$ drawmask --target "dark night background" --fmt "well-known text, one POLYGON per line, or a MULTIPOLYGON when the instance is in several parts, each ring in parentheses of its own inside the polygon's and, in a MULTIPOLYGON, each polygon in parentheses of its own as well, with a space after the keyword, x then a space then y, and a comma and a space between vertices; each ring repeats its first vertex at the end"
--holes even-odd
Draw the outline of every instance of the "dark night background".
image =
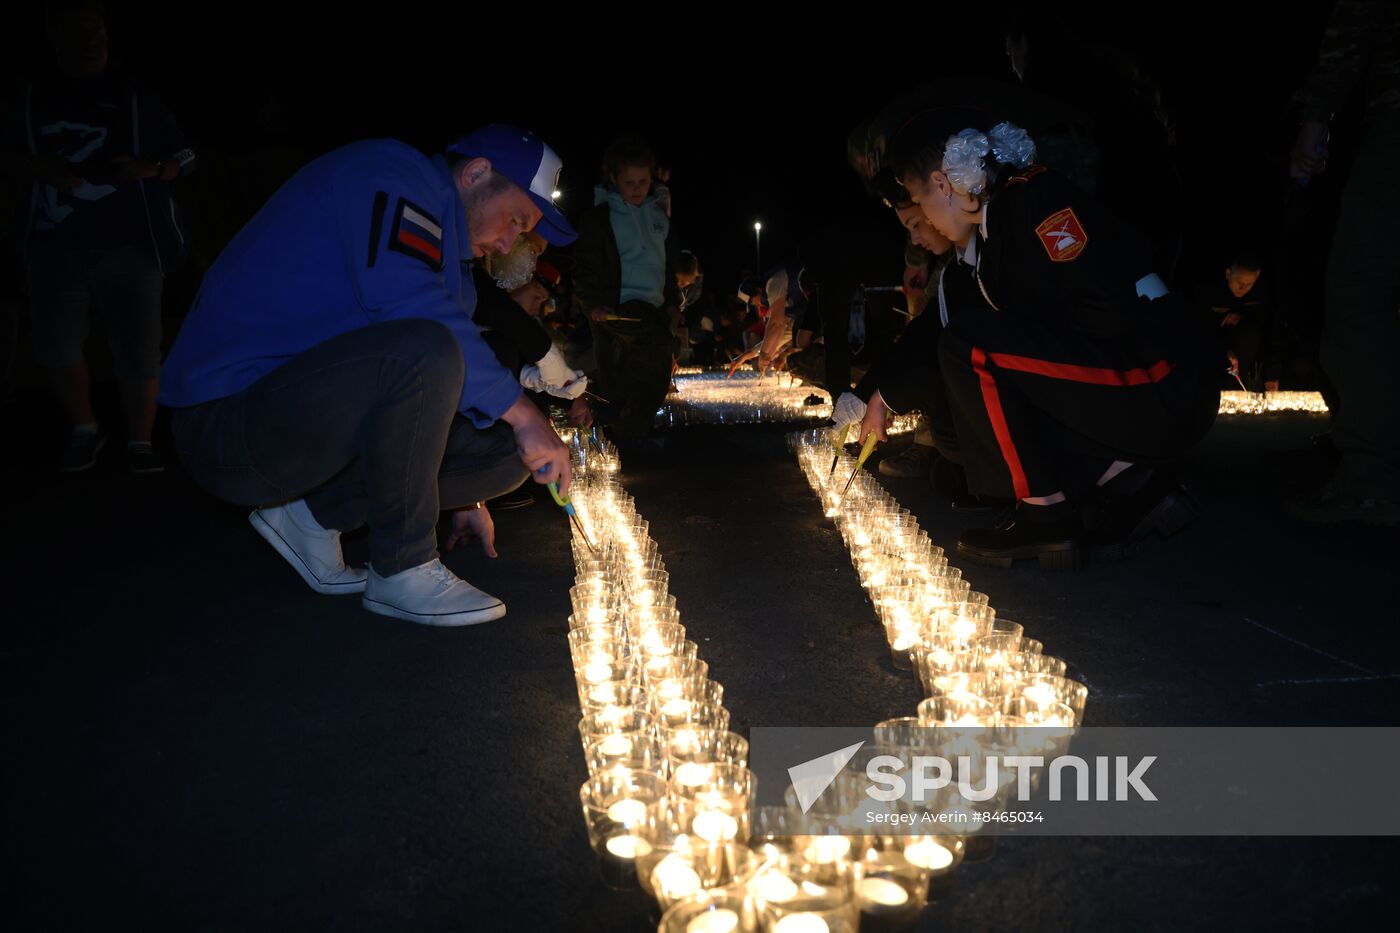
MULTIPOLYGON (((764 266, 786 258, 813 227, 876 209, 845 164, 846 134, 901 91, 933 77, 966 73, 1013 82, 1001 30, 1010 13, 998 4, 961 5, 942 13, 919 6, 853 6, 848 16, 767 15, 750 20, 694 6, 655 9, 653 17, 606 7, 562 17, 541 9, 382 5, 362 13, 344 5, 110 4, 113 62, 150 81, 200 148, 201 172, 178 185, 196 237, 193 276, 289 172, 309 158, 354 139, 392 135, 431 151, 468 127, 495 120, 533 127, 564 156, 565 210, 588 206, 602 148, 617 131, 636 130, 649 137, 674 173, 672 184, 683 245, 699 253, 712 283, 727 285, 754 262, 753 221, 761 219, 764 266)), ((1036 13, 1089 47, 1119 49, 1157 84, 1175 135, 1189 238, 1180 274, 1217 273, 1223 251, 1246 241, 1272 250, 1286 191, 1284 160, 1293 127, 1287 103, 1316 49, 1329 4, 1307 2, 1283 15, 1278 4, 1254 1, 1205 4, 1061 4, 1036 13)), ((1106 78, 1074 70, 1084 56, 1047 47, 1032 51, 1045 91, 1075 96, 1075 83, 1106 78)), ((15 73, 46 58, 38 12, 30 8, 5 33, 3 54, 15 73)), ((1332 178, 1344 169, 1347 114, 1341 115, 1332 178)), ((1314 231, 1330 230, 1324 212, 1314 231)))
MULTIPOLYGON (((313 595, 248 528, 246 511, 214 501, 175 470, 148 484, 105 468, 69 482, 51 470, 64 425, 33 364, 26 362, 11 437, 25 442, 0 557, 12 589, 0 666, 1 917, 10 929, 351 930, 648 930, 646 903, 604 890, 590 857, 576 792, 585 775, 564 635, 572 568, 562 518, 547 504, 498 516, 499 562, 466 547, 447 557, 451 568, 509 601, 507 620, 454 632, 388 624, 353 603, 313 595)), ((148 80, 199 148, 199 172, 175 185, 194 232, 194 253, 166 284, 167 347, 208 263, 273 190, 308 159, 353 139, 393 135, 431 151, 469 127, 499 119, 530 126, 564 155, 565 210, 587 207, 602 146, 619 130, 640 130, 674 170, 675 221, 717 292, 728 292, 754 256, 753 221, 761 220, 764 265, 786 258, 814 227, 869 218, 889 231, 892 278, 898 274, 900 234, 888 211, 867 200, 844 158, 847 133, 908 86, 959 72, 1012 81, 997 3, 849 5, 829 12, 604 5, 563 18, 541 6, 272 5, 159 2, 107 5, 114 64, 148 80)), ((1280 500, 1324 479, 1329 465, 1309 443, 1323 416, 1222 417, 1190 465, 1192 488, 1208 508, 1199 526, 1143 558, 1071 576, 967 567, 967 578, 1091 686, 1090 725, 1393 725, 1397 696, 1395 606, 1394 543, 1384 529, 1304 528, 1281 515, 1280 500)), ((839 542, 782 446, 782 427, 684 429, 670 433, 665 464, 627 464, 625 480, 675 576, 672 587, 741 731, 750 725, 864 723, 910 712, 920 697, 912 679, 889 667, 886 645, 839 542), (766 571, 774 549, 811 576, 776 589, 766 571)), ((1361 109, 1355 99, 1335 122, 1332 164, 1306 191, 1287 184, 1284 161, 1296 124, 1287 102, 1313 59, 1330 3, 1249 2, 1052 5, 1039 7, 1087 45, 1122 47, 1157 84, 1174 130, 1187 240, 1176 286, 1219 275, 1230 248, 1253 243, 1289 281, 1296 354, 1306 358, 1332 221, 1361 109)), ((1379 906, 1393 911, 1393 839, 1010 839, 992 862, 965 867, 954 894, 926 916, 924 929, 1361 929, 1379 906)), ((6 13, 0 51, 9 102, 23 72, 47 59, 37 7, 6 13)), ((939 542, 950 543, 963 523, 919 479, 887 484, 939 542)), ((1073 56, 1049 47, 1038 61, 1048 84, 1084 80, 1073 56)), ((111 382, 99 378, 99 411, 116 417, 111 382)), ((346 542, 351 563, 364 560, 363 536, 346 542)))

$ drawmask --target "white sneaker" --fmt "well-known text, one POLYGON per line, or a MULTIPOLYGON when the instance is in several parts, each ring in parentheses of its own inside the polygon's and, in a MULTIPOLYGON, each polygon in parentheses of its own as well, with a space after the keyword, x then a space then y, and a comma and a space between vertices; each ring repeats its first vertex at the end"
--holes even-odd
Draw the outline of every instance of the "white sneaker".
POLYGON ((309 586, 318 593, 333 595, 362 593, 366 589, 366 570, 348 567, 344 561, 340 541, 340 532, 320 527, 303 498, 284 505, 257 509, 250 514, 249 520, 254 528, 298 573, 309 586))
POLYGON ((451 572, 437 558, 429 562, 387 577, 380 576, 371 566, 363 600, 364 607, 371 612, 422 624, 441 626, 460 626, 476 624, 498 619, 506 614, 505 604, 500 600, 474 587, 451 572))

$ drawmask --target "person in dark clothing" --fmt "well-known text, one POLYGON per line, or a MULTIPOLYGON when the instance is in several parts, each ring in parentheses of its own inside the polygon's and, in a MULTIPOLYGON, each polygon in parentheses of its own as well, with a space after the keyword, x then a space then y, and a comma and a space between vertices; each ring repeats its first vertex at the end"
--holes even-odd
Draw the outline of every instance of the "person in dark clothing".
POLYGON ((1224 277, 1202 286, 1197 293, 1197 301, 1220 337, 1221 345, 1228 355, 1233 373, 1249 391, 1278 391, 1283 354, 1279 345, 1282 333, 1276 322, 1264 287, 1258 284, 1262 271, 1262 263, 1251 255, 1243 254, 1224 269, 1224 277))
POLYGON ((959 539, 959 554, 992 566, 1009 566, 1016 559, 1038 558, 1044 567, 1077 568, 1085 545, 1079 509, 1094 494, 1103 511, 1091 537, 1101 545, 1122 548, 1153 532, 1172 534, 1195 515, 1184 493, 1156 467, 1179 458, 1211 426, 1218 408, 1218 355, 1154 272, 1145 244, 1064 178, 1034 164, 1034 143, 1015 125, 967 126, 965 113, 925 114, 890 143, 892 168, 935 227, 959 247, 986 306, 951 311, 938 356, 971 492, 1017 499, 992 528, 967 530, 959 539))
POLYGON ((1301 181, 1325 170, 1330 119, 1363 80, 1367 94, 1364 132, 1344 190, 1328 263, 1321 363, 1337 392, 1332 435, 1342 461, 1337 473, 1315 494, 1289 503, 1289 511, 1300 520, 1322 523, 1357 521, 1380 525, 1400 525, 1400 341, 1400 265, 1395 218, 1400 215, 1400 177, 1394 169, 1394 154, 1400 143, 1400 6, 1390 0, 1338 0, 1323 38, 1318 59, 1299 95, 1301 127, 1292 152, 1290 172, 1301 181))
POLYGON ((656 413, 669 387, 673 347, 670 310, 679 304, 675 275, 678 245, 663 189, 652 185, 656 159, 650 147, 640 139, 625 136, 611 143, 604 156, 605 183, 595 189, 595 206, 579 218, 574 256, 575 301, 591 325, 597 369, 595 382, 601 394, 618 407, 618 430, 623 437, 641 437, 652 433, 656 413))
POLYGON ((105 322, 127 423, 127 465, 133 473, 159 473, 165 467, 151 445, 159 377, 163 277, 185 254, 184 235, 169 183, 194 170, 195 153, 163 103, 139 83, 109 67, 107 32, 100 2, 53 3, 44 22, 55 57, 54 69, 27 82, 10 121, 0 160, 6 173, 33 182, 29 209, 21 234, 28 277, 33 350, 65 407, 72 429, 60 466, 65 473, 91 469, 106 440, 93 413, 89 371, 82 347, 89 328, 89 306, 95 303, 105 322))

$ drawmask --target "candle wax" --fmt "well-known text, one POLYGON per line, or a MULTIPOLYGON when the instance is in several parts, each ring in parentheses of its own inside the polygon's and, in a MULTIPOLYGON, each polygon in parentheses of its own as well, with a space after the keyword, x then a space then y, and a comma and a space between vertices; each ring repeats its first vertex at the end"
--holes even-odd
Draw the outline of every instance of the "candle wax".
POLYGON ((709 765, 689 762, 677 767, 675 774, 675 779, 678 784, 693 787, 702 785, 710 781, 713 775, 713 768, 709 765))
POLYGON ((850 840, 840 836, 818 838, 808 845, 803 854, 806 860, 816 863, 826 863, 838 860, 846 855, 850 850, 850 840))
POLYGON ((932 840, 923 840, 906 845, 903 853, 906 860, 917 867, 929 870, 939 870, 949 867, 954 861, 953 853, 946 847, 932 840))
POLYGON ((646 841, 636 836, 626 835, 609 838, 606 843, 606 847, 609 853, 621 859, 634 859, 649 852, 651 848, 646 841))
POLYGON ((661 714, 669 719, 676 719, 685 717, 690 715, 693 707, 690 700, 677 698, 669 701, 661 707, 661 714))
POLYGON ((659 893, 672 900, 679 900, 699 892, 702 888, 701 878, 684 858, 676 855, 669 855, 658 864, 651 877, 652 885, 659 893))
POLYGON ((610 665, 606 663, 591 663, 585 666, 583 673, 585 681, 591 684, 597 684, 611 679, 612 673, 612 669, 610 665))
POLYGON ((885 878, 866 878, 859 883, 857 890, 860 897, 866 902, 884 907, 897 907, 905 904, 909 901, 909 896, 906 890, 898 884, 885 878))
POLYGON ((772 927, 773 933, 829 933, 830 928, 826 921, 815 914, 800 913, 788 915, 782 918, 772 927))
POLYGON ((795 883, 780 871, 771 869, 760 874, 753 883, 753 893, 763 900, 769 903, 783 903, 791 900, 799 895, 799 889, 795 883))
POLYGON ((631 825, 639 822, 645 818, 646 812, 646 805, 642 801, 633 799, 625 799, 612 804, 607 811, 608 818, 620 824, 631 825))
POLYGON ((685 933, 731 933, 737 929, 739 924, 739 916, 735 911, 723 908, 705 912, 690 920, 685 929, 685 933))
POLYGON ((628 737, 621 735, 611 735, 601 742, 598 749, 604 754, 610 756, 624 756, 630 754, 632 750, 632 742, 628 737))
POLYGON ((695 834, 709 843, 714 844, 734 838, 738 831, 738 824, 734 817, 724 813, 712 810, 707 810, 697 815, 692 824, 692 829, 695 834))

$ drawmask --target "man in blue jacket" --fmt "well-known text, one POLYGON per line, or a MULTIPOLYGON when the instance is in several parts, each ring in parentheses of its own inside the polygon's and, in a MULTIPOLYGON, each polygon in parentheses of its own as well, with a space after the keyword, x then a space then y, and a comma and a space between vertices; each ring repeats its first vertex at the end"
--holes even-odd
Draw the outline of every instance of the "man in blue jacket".
POLYGON ((426 624, 464 626, 504 616, 505 604, 455 576, 438 561, 435 527, 441 509, 454 509, 454 532, 475 531, 490 548, 491 520, 479 503, 518 487, 528 475, 568 487, 568 450, 510 372, 498 363, 472 320, 476 297, 470 264, 488 254, 507 252, 521 234, 536 228, 551 244, 568 244, 575 234, 550 201, 562 165, 557 155, 530 132, 494 124, 474 131, 431 159, 401 141, 377 140, 348 145, 309 164, 283 186, 227 247, 209 272, 165 368, 161 402, 175 409, 172 424, 178 454, 196 483, 224 500, 258 507, 249 518, 256 529, 318 593, 361 593, 369 611, 426 624), (339 533, 369 526, 370 567, 365 571, 345 567, 339 533))

